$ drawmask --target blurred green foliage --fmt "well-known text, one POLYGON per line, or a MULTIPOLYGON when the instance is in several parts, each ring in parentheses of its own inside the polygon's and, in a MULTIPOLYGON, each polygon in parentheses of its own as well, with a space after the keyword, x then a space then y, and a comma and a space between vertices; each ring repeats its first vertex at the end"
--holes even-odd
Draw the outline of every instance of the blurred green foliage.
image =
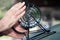
POLYGON ((0 0, 0 19, 4 16, 5 12, 10 8, 13 3, 13 0, 0 0))
POLYGON ((0 0, 0 8, 1 10, 5 10, 9 8, 13 3, 13 0, 0 0))

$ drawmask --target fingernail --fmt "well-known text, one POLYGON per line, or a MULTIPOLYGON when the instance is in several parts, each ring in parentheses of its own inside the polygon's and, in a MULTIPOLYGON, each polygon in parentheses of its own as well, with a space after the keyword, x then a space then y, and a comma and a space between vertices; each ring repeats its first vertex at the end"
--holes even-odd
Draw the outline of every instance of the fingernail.
POLYGON ((25 4, 25 2, 22 3, 25 4))

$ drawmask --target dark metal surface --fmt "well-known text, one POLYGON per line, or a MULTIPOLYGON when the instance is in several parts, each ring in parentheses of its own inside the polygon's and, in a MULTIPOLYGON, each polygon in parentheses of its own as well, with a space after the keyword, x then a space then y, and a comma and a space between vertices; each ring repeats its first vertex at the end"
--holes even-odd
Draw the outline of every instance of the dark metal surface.
POLYGON ((48 37, 41 39, 42 40, 60 40, 60 24, 58 24, 52 27, 51 28, 52 31, 56 31, 56 33, 48 37))
POLYGON ((53 31, 48 33, 47 32, 39 34, 34 37, 33 37, 29 40, 40 40, 44 38, 53 34, 57 32, 53 31))
MULTIPOLYGON (((53 31, 49 32, 38 31, 37 32, 31 33, 29 35, 29 40, 40 40, 53 34, 57 32, 53 31)), ((23 38, 23 40, 26 40, 26 38, 23 38)))

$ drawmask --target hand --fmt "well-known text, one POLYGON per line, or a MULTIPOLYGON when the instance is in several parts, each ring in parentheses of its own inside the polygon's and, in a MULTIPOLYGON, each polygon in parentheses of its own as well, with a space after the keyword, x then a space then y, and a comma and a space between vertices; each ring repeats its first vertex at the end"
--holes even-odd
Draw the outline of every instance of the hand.
POLYGON ((3 34, 7 34, 5 35, 10 36, 14 38, 19 38, 19 39, 24 37, 24 36, 28 35, 28 31, 24 29, 19 25, 21 24, 16 23, 16 25, 14 25, 15 29, 20 32, 25 32, 26 34, 27 35, 21 34, 16 33, 13 29, 12 31, 12 28, 3 32, 3 34))
POLYGON ((0 27, 0 32, 8 29, 12 27, 18 20, 19 19, 25 14, 25 10, 26 6, 25 7, 25 2, 22 3, 20 2, 15 5, 9 10, 8 11, 5 15, 1 20, 1 25, 2 23, 3 27, 0 27))

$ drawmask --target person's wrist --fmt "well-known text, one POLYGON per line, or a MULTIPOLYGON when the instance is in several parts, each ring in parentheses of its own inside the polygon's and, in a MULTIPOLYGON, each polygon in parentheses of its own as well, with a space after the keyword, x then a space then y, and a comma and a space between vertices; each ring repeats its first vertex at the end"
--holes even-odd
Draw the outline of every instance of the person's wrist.
POLYGON ((8 21, 4 18, 3 17, 0 21, 1 27, 0 28, 0 32, 7 30, 9 28, 8 25, 8 21))
POLYGON ((10 21, 8 17, 4 17, 1 19, 1 23, 5 26, 7 26, 11 23, 9 23, 10 21))
POLYGON ((2 32, 2 28, 4 28, 4 25, 3 20, 0 20, 0 32, 2 32))
POLYGON ((5 19, 3 17, 0 21, 1 25, 3 25, 4 28, 5 25, 5 19))

